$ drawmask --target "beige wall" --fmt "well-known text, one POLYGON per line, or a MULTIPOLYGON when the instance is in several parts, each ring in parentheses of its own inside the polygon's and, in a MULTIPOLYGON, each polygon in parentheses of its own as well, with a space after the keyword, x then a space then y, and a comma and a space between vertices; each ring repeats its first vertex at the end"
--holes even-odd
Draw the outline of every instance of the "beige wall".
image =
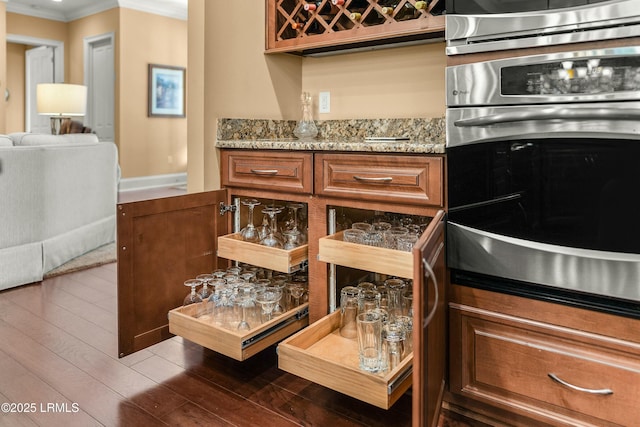
POLYGON ((323 57, 305 57, 302 64, 303 89, 310 92, 314 98, 314 115, 316 119, 389 118, 435 117, 443 116, 445 111, 444 69, 446 64, 445 43, 437 43, 406 47, 399 47, 375 51, 345 54, 323 57), (317 109, 318 95, 320 91, 330 91, 331 113, 319 114, 317 109))
POLYGON ((6 86, 10 93, 9 99, 6 103, 6 125, 4 133, 20 132, 24 131, 25 125, 25 104, 24 100, 25 94, 25 53, 29 46, 13 43, 7 43, 7 64, 11 64, 7 69, 7 82, 6 86))
POLYGON ((264 8, 254 8, 251 13, 247 13, 246 4, 233 2, 225 3, 225 13, 221 14, 218 5, 202 0, 190 0, 189 5, 189 14, 200 13, 204 15, 204 25, 196 21, 195 25, 203 28, 201 32, 194 31, 193 37, 203 34, 204 40, 199 48, 204 51, 204 73, 203 77, 204 93, 204 125, 202 141, 189 139, 190 149, 188 175, 193 174, 203 178, 205 182, 189 179, 189 191, 220 188, 218 160, 214 146, 217 132, 216 123, 217 118, 250 118, 293 119, 298 113, 297 101, 302 87, 301 58, 291 55, 264 55, 264 8))
MULTIPOLYGON (((156 64, 187 67, 187 22, 128 9, 120 8, 119 49, 119 65, 117 69, 120 96, 118 137, 123 178, 185 172, 187 159, 187 118, 154 118, 147 117, 148 64, 156 64)), ((187 117, 190 113, 187 108, 187 117)))
MULTIPOLYGON (((68 41, 67 24, 62 22, 32 17, 24 15, 12 13, 6 13, 7 34, 26 36, 43 39, 53 40, 63 42, 66 50, 68 45, 68 41)), ((67 82, 70 57, 66 52, 64 65, 65 73, 63 80, 67 82)), ((13 66, 10 62, 9 67, 13 66)))
POLYGON ((302 90, 310 91, 314 97, 314 118, 319 119, 425 117, 438 117, 444 115, 444 69, 445 61, 444 44, 440 43, 320 57, 301 57, 289 54, 264 54, 265 21, 264 8, 256 8, 248 15, 245 3, 227 2, 223 15, 213 1, 189 0, 189 14, 204 14, 206 22, 193 25, 203 26, 205 63, 203 81, 205 97, 204 108, 205 127, 203 140, 189 139, 189 192, 219 187, 219 168, 213 145, 216 135, 215 120, 219 118, 251 118, 298 119, 300 115, 299 97, 302 90), (331 91, 331 113, 319 115, 317 111, 317 96, 319 91, 331 91), (204 179, 204 183, 196 182, 195 177, 204 179), (204 156, 204 163, 198 157, 204 156))

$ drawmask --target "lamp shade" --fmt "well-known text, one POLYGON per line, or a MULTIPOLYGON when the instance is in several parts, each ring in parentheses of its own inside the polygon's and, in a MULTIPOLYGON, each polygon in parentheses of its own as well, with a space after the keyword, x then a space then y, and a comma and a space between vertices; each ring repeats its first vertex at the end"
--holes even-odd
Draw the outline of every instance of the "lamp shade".
POLYGON ((45 115, 78 116, 85 116, 87 101, 87 87, 82 85, 55 83, 44 83, 37 85, 36 91, 37 105, 37 113, 45 115))

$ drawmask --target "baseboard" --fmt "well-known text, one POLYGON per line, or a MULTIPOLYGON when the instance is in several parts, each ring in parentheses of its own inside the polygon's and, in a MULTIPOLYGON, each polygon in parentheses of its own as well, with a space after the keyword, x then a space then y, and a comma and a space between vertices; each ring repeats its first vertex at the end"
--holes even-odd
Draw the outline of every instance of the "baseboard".
POLYGON ((173 187, 186 186, 187 182, 187 173, 177 173, 175 174, 169 174, 149 176, 126 178, 122 178, 119 183, 119 192, 135 191, 163 187, 173 187))

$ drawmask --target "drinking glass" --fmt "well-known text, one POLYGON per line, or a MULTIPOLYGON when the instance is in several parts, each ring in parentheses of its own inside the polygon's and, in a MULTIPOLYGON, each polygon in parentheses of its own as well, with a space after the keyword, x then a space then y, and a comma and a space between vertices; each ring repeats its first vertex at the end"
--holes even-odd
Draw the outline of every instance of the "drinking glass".
POLYGON ((405 281, 401 279, 397 278, 390 278, 385 281, 385 287, 387 288, 388 302, 388 309, 391 319, 393 319, 397 316, 402 316, 402 292, 406 289, 407 285, 405 281))
POLYGON ((269 231, 266 237, 260 241, 261 244, 269 247, 282 248, 284 243, 280 234, 277 228, 277 214, 281 213, 282 209, 277 206, 273 206, 269 207, 265 207, 262 212, 269 216, 270 224, 269 231))
POLYGON ((399 325, 404 329, 406 336, 404 347, 404 354, 405 356, 412 352, 413 336, 413 318, 405 315, 400 315, 402 316, 397 316, 390 321, 391 323, 395 323, 399 325))
POLYGON ((405 351, 406 331, 403 325, 392 322, 385 322, 382 326, 382 357, 381 368, 384 370, 393 370, 398 366, 406 354, 405 351))
POLYGON ((278 315, 284 313, 284 309, 282 303, 282 301, 285 291, 287 280, 286 276, 282 277, 275 277, 270 281, 270 285, 275 287, 280 290, 280 296, 273 310, 273 314, 278 315))
POLYGON ((300 246, 300 235, 299 231, 294 230, 286 230, 282 233, 285 239, 285 242, 282 249, 290 250, 300 246))
POLYGON ((261 305, 263 318, 265 316, 267 321, 270 320, 275 307, 282 295, 281 293, 281 289, 275 286, 268 286, 256 292, 255 300, 261 305))
POLYGON ((192 304, 201 303, 203 299, 198 294, 195 289, 202 284, 202 281, 198 279, 189 279, 184 282, 184 286, 190 287, 190 292, 184 299, 183 304, 184 306, 192 304))
POLYGON ((340 335, 346 338, 355 339, 357 336, 357 329, 356 325, 358 308, 358 301, 359 289, 352 286, 346 286, 342 288, 340 301, 341 309, 340 335))
POLYGON ((240 234, 243 240, 250 242, 259 242, 260 238, 258 231, 254 225, 253 213, 255 206, 260 205, 260 202, 254 199, 242 199, 241 202, 244 205, 248 207, 248 217, 247 226, 241 230, 240 234))
POLYGON ((259 237, 259 241, 261 241, 268 236, 268 235, 270 231, 269 220, 269 216, 265 213, 263 208, 263 218, 262 223, 257 229, 259 237))
POLYGON ((241 317, 240 321, 237 326, 237 330, 250 330, 251 327, 247 320, 247 310, 252 308, 254 305, 253 301, 254 297, 252 293, 253 289, 253 285, 243 283, 238 286, 236 298, 237 304, 241 309, 241 317))
POLYGON ((287 284, 287 289, 292 297, 294 298, 294 307, 300 306, 300 299, 304 294, 306 290, 306 283, 293 281, 287 284))
POLYGON ((201 280, 195 279, 190 279, 186 281, 185 280, 184 285, 190 288, 190 292, 185 298, 183 302, 183 306, 191 305, 195 305, 196 309, 193 316, 197 318, 206 314, 205 308, 202 304, 202 299, 196 291, 196 287, 201 285, 201 280))
POLYGON ((378 372, 380 369, 380 364, 382 353, 382 336, 381 331, 382 327, 381 316, 378 314, 370 311, 357 315, 357 335, 359 354, 359 365, 360 369, 369 372, 378 372))
POLYGON ((380 307, 380 300, 381 296, 377 289, 365 289, 359 290, 358 299, 358 313, 362 313, 380 307))
POLYGON ((306 242, 306 236, 304 230, 300 225, 298 211, 306 206, 301 203, 290 203, 286 206, 292 211, 292 220, 290 225, 287 231, 289 231, 296 236, 294 243, 298 246, 306 242))
POLYGON ((214 276, 211 274, 201 274, 197 276, 196 275, 196 279, 201 281, 202 287, 198 294, 201 298, 204 301, 208 300, 212 293, 211 287, 209 286, 214 279, 214 276))

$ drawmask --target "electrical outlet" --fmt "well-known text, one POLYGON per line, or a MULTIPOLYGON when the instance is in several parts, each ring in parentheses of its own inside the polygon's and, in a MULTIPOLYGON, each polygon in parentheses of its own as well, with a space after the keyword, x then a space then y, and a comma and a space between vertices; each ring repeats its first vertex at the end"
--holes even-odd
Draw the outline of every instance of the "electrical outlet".
POLYGON ((319 113, 330 113, 330 92, 326 91, 328 92, 320 92, 319 95, 319 113))

